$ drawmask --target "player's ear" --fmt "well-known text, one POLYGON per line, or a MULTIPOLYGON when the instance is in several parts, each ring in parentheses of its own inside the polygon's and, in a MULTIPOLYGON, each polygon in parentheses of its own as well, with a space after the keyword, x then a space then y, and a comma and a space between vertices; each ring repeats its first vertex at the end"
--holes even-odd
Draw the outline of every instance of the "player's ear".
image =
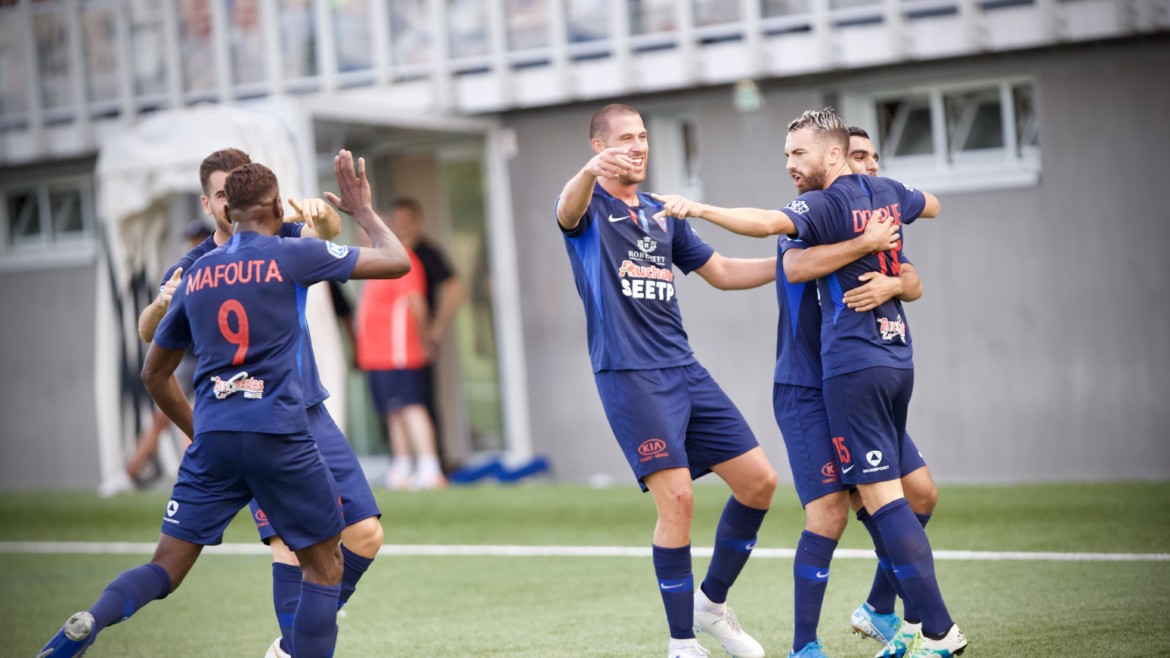
POLYGON ((591 146, 595 154, 601 152, 605 150, 606 146, 601 140, 597 138, 593 138, 591 141, 591 146))
POLYGON ((213 214, 209 198, 205 195, 201 195, 200 198, 204 214, 210 216, 213 214))

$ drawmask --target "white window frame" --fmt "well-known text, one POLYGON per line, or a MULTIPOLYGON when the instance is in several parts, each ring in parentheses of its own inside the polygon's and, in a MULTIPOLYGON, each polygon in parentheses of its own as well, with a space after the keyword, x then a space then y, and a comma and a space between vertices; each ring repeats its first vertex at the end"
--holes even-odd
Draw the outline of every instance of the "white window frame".
POLYGON ((1030 187, 1036 186, 1040 181, 1041 163, 1039 147, 1018 147, 1017 120, 1012 90, 1016 85, 1029 84, 1035 93, 1035 80, 1024 76, 970 79, 956 82, 912 85, 893 88, 865 88, 843 92, 841 96, 843 116, 850 124, 866 128, 881 156, 881 175, 898 179, 934 193, 963 192, 1030 187), (944 96, 948 94, 994 87, 998 89, 1003 128, 1003 147, 956 152, 953 156, 948 152, 944 96), (928 98, 931 116, 932 154, 897 157, 881 143, 882 136, 878 129, 877 103, 886 101, 924 95, 928 98))
POLYGON ((97 225, 95 209, 94 181, 92 176, 74 175, 46 178, 34 181, 6 183, 0 185, 0 272, 57 268, 93 264, 97 251, 97 225), (41 230, 38 237, 13 241, 10 236, 10 218, 8 214, 8 196, 14 190, 31 190, 35 190, 38 200, 38 208, 41 230), (53 225, 54 218, 50 201, 52 189, 64 187, 80 191, 82 231, 57 234, 53 225))
MULTIPOLYGON (((685 142, 684 127, 689 124, 691 132, 697 131, 699 123, 687 112, 656 112, 650 111, 644 115, 650 143, 655 153, 654 164, 650 171, 650 180, 655 192, 666 194, 678 194, 690 199, 703 199, 702 170, 702 155, 701 151, 688 156, 685 142)), ((691 136, 697 142, 697 133, 691 136)))

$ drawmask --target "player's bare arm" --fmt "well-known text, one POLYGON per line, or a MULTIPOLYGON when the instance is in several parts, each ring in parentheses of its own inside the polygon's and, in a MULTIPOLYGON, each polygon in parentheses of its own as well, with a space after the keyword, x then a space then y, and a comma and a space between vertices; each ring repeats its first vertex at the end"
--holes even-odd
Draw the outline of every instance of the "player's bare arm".
POLYGON ((699 217, 734 233, 750 237, 762 237, 796 233, 796 227, 790 218, 780 211, 754 208, 724 208, 692 201, 678 195, 664 195, 652 194, 653 198, 663 203, 663 210, 656 214, 654 218, 673 217, 684 219, 691 217, 699 217))
POLYGON ((785 275, 790 282, 797 283, 811 281, 836 271, 856 260, 874 252, 896 249, 900 240, 898 226, 894 222, 868 221, 861 235, 848 241, 802 249, 793 248, 785 252, 783 262, 785 275))
POLYGON ((941 205, 937 197, 927 192, 923 192, 925 199, 925 205, 923 210, 919 216, 923 218, 935 218, 941 213, 941 205))
POLYGON ((339 188, 340 196, 325 192, 326 198, 340 210, 352 216, 366 232, 373 247, 361 249, 352 275, 353 279, 384 278, 398 278, 409 272, 411 268, 409 256, 405 248, 372 207, 372 194, 366 171, 364 158, 359 158, 355 170, 353 156, 350 151, 342 149, 334 159, 335 173, 339 188))
POLYGON ((757 259, 727 258, 716 252, 704 265, 694 271, 714 287, 723 290, 737 290, 754 288, 775 281, 776 257, 757 259))
POLYGON ((302 237, 312 237, 324 240, 332 240, 340 233, 341 223, 340 215, 323 199, 314 198, 304 199, 298 203, 295 199, 289 197, 288 202, 296 214, 285 217, 285 221, 301 222, 305 224, 301 234, 302 237))
POLYGON ((153 343, 149 347, 141 374, 141 378, 148 392, 159 407, 175 425, 189 437, 194 437, 192 409, 183 392, 174 373, 186 353, 185 349, 165 349, 153 343))
POLYGON ((140 337, 143 341, 148 343, 152 341, 158 326, 168 309, 172 296, 180 281, 183 272, 182 268, 178 268, 164 285, 159 294, 142 312, 138 320, 138 329, 140 337))
POLYGON ((556 211, 558 223, 566 230, 571 230, 577 227, 585 213, 592 198, 594 185, 599 177, 617 180, 635 166, 633 161, 628 155, 629 147, 611 147, 602 150, 595 154, 577 174, 570 178, 564 187, 558 200, 556 211))
POLYGON ((847 307, 859 312, 868 312, 895 297, 907 302, 914 301, 922 296, 922 287, 920 279, 913 266, 902 262, 900 276, 892 277, 876 272, 869 272, 858 277, 864 284, 844 294, 843 301, 847 307))

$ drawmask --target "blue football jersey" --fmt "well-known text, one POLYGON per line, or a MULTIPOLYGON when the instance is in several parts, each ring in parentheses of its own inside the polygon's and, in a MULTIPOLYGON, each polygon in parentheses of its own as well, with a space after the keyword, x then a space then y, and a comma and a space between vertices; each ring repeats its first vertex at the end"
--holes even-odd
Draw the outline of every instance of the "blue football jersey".
MULTIPOLYGON (((330 394, 321 382, 312 346, 310 333, 306 329, 303 345, 303 353, 302 386, 306 407, 310 407, 327 399, 330 394)), ((201 243, 193 248, 182 258, 168 269, 164 275, 160 284, 160 292, 177 268, 182 267, 184 272, 188 272, 197 260, 215 248, 214 236, 210 236, 201 243)), ((286 238, 296 238, 300 236, 305 224, 298 222, 283 222, 279 235, 286 238)))
POLYGON ((793 283, 788 280, 783 267, 783 254, 791 249, 805 249, 809 246, 801 240, 781 236, 777 243, 776 292, 779 311, 777 333, 777 355, 774 379, 775 383, 821 388, 823 379, 820 350, 821 314, 818 298, 816 281, 793 283))
POLYGON ((638 193, 638 205, 633 207, 613 197, 598 184, 585 214, 576 228, 563 233, 577 288, 584 304, 590 357, 594 371, 659 369, 689 364, 695 360, 683 328, 674 287, 674 266, 685 274, 704 266, 715 250, 699 237, 689 222, 673 218, 652 219, 663 207, 646 193, 638 193))
POLYGON ((162 348, 181 349, 193 344, 196 357, 194 424, 198 434, 207 431, 248 431, 283 434, 305 431, 308 427, 303 385, 304 355, 308 334, 304 312, 308 286, 323 280, 345 281, 351 276, 359 250, 314 239, 290 239, 247 232, 234 234, 229 242, 202 256, 184 276, 156 333, 155 342, 162 348))
MULTIPOLYGON (((872 270, 891 276, 899 275, 902 261, 900 240, 896 249, 867 255, 818 280, 821 308, 821 351, 824 378, 877 366, 913 368, 911 338, 900 299, 893 298, 870 312, 860 313, 846 307, 843 301, 844 293, 863 284, 857 277, 872 270)), ((827 190, 813 190, 802 195, 781 210, 796 224, 798 237, 810 246, 846 241, 862 233, 870 218, 886 218, 900 225, 913 222, 925 208, 925 196, 919 191, 887 178, 850 175, 839 177, 827 190)))

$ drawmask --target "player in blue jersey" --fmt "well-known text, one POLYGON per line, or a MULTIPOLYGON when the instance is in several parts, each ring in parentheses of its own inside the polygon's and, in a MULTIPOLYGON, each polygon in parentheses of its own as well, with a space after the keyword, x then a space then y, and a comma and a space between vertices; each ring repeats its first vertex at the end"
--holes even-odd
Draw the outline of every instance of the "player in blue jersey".
POLYGON ((176 292, 147 355, 141 376, 153 398, 179 428, 196 439, 185 455, 163 520, 161 537, 151 562, 118 575, 89 610, 74 614, 39 654, 37 658, 63 658, 83 654, 103 628, 126 619, 150 601, 165 597, 179 586, 205 546, 221 543, 223 530, 253 496, 269 511, 271 521, 298 558, 304 572, 292 637, 297 658, 333 656, 337 632, 336 615, 343 565, 338 542, 344 525, 335 484, 311 436, 302 387, 305 295, 310 284, 320 281, 403 276, 410 268, 407 252, 372 209, 363 160, 355 176, 351 155, 344 151, 335 160, 343 209, 348 209, 370 237, 373 247, 359 250, 313 239, 291 240, 277 237, 282 218, 277 182, 271 171, 259 164, 248 164, 231 173, 225 184, 229 214, 237 229, 231 239, 196 262, 176 292), (193 412, 172 374, 191 343, 197 355, 195 408, 193 412))
POLYGON ((643 490, 651 493, 659 515, 653 538, 653 561, 670 631, 669 658, 710 655, 695 639, 695 629, 714 635, 729 653, 744 658, 764 656, 762 646, 743 630, 726 602, 728 591, 749 557, 778 479, 743 417, 694 356, 682 325, 675 292, 673 266, 684 273, 695 272, 719 289, 745 289, 769 283, 775 276, 775 259, 730 259, 717 253, 684 221, 654 218, 662 206, 637 188, 646 178, 649 142, 641 115, 629 105, 612 104, 596 112, 589 127, 594 156, 566 184, 556 204, 556 214, 585 311, 590 356, 603 407, 615 435, 643 490), (716 532, 714 555, 700 589, 693 588, 690 543, 693 503, 692 480, 712 470, 732 489, 716 532))
MULTIPOLYGON (((857 488, 868 515, 863 516, 879 555, 887 554, 898 585, 922 618, 921 630, 901 653, 916 657, 956 655, 966 647, 966 639, 950 618, 934 577, 933 557, 921 521, 914 515, 903 494, 901 476, 923 466, 908 449, 905 422, 913 376, 910 337, 899 298, 858 300, 862 290, 877 272, 898 277, 906 260, 901 251, 901 225, 922 216, 937 215, 938 199, 888 179, 853 175, 848 166, 849 135, 846 126, 831 111, 807 112, 790 125, 785 147, 790 175, 802 195, 781 211, 744 208, 728 209, 692 203, 678 196, 665 199, 664 213, 673 217, 699 216, 745 236, 797 235, 804 245, 781 242, 781 247, 832 245, 844 265, 818 279, 822 374, 825 409, 840 483, 857 488), (854 240, 874 220, 891 222, 899 229, 895 248, 863 254, 854 240)), ((826 576, 835 542, 823 535, 798 550, 796 569, 798 593, 803 571, 810 571, 814 580, 826 576)), ((777 420, 784 426, 811 416, 818 401, 814 393, 783 399, 785 389, 777 388, 777 420), (803 408, 810 412, 797 415, 792 411, 803 408)), ((803 295, 812 292, 785 287, 783 301, 798 309, 811 308, 803 295)), ((781 338, 803 331, 806 337, 793 345, 810 343, 812 327, 798 322, 778 332, 781 338)), ((811 389, 808 368, 802 381, 776 382, 811 389)), ((841 519, 843 493, 838 493, 833 512, 841 519)), ((781 263, 786 277, 794 274, 786 255, 781 263)), ((881 653, 897 653, 894 641, 881 653)), ((824 427, 814 427, 814 433, 824 436, 824 427)), ((800 368, 801 359, 794 357, 792 367, 800 368)))
MULTIPOLYGON (((341 605, 348 601, 382 545, 383 531, 379 520, 380 510, 352 448, 323 403, 329 394, 320 383, 310 335, 306 330, 303 348, 303 387, 313 435, 332 473, 341 497, 346 526, 342 533, 342 548, 345 564, 341 605)), ((229 148, 211 153, 201 164, 199 174, 204 193, 201 200, 205 212, 215 219, 215 233, 168 269, 163 276, 159 296, 139 317, 139 330, 143 340, 150 341, 183 271, 217 246, 226 243, 232 234, 232 224, 226 215, 225 179, 232 170, 251 162, 248 155, 239 149, 229 148)), ((272 592, 275 615, 282 634, 268 648, 264 658, 289 658, 288 638, 295 616, 302 575, 295 555, 276 534, 264 511, 253 501, 250 506, 261 540, 270 546, 273 558, 272 573, 272 592)), ((319 199, 306 199, 298 205, 289 200, 306 223, 287 221, 280 226, 281 237, 318 237, 331 240, 340 230, 340 220, 336 213, 319 199)))

